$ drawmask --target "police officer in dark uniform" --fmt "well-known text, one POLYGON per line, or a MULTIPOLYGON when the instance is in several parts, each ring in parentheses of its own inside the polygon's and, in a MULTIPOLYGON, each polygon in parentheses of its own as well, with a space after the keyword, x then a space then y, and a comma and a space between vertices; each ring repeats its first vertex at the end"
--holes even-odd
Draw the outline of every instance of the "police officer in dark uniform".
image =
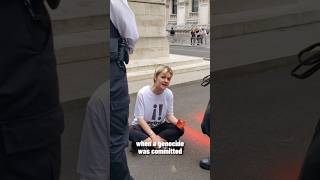
MULTIPOLYGON (((320 120, 318 120, 313 137, 307 151, 299 176, 299 180, 320 180, 320 120)), ((320 41, 307 47, 299 52, 298 56, 299 64, 292 70, 291 75, 297 78, 302 79, 308 78, 320 69, 320 53, 319 49, 320 45, 320 41)))
MULTIPOLYGON (((209 100, 203 120, 201 124, 201 128, 203 133, 210 137, 210 113, 211 115, 210 110, 210 104, 211 104, 210 100, 209 100)), ((211 163, 210 161, 210 157, 205 158, 201 159, 199 163, 200 167, 206 170, 210 170, 211 163)))
POLYGON ((111 72, 110 77, 110 140, 110 180, 128 180, 133 179, 130 175, 125 152, 125 149, 128 145, 129 132, 128 127, 129 104, 130 98, 128 92, 128 85, 125 64, 128 64, 129 60, 129 53, 132 53, 136 42, 138 39, 138 34, 134 15, 128 4, 127 0, 111 0, 110 3, 110 68, 111 72))
POLYGON ((300 173, 299 180, 319 180, 320 178, 320 120, 318 120, 317 126, 316 126, 314 134, 311 142, 308 148, 303 165, 300 173))
POLYGON ((130 98, 128 94, 128 86, 127 82, 125 62, 128 62, 128 53, 126 49, 126 41, 122 38, 117 30, 111 22, 110 25, 110 51, 110 67, 111 71, 110 90, 110 113, 111 111, 110 118, 111 151, 110 158, 111 158, 110 171, 110 176, 112 180, 123 180, 130 179, 130 175, 127 163, 126 155, 124 150, 128 144, 128 126, 129 104, 130 98), (115 49, 112 47, 117 47, 115 49))
MULTIPOLYGON (((210 127, 211 121, 210 117, 211 113, 210 114, 211 110, 210 108, 211 104, 211 100, 210 99, 206 109, 201 126, 202 132, 208 136, 211 137, 210 132, 210 127)), ((210 170, 211 163, 210 161, 210 157, 205 158, 201 159, 199 163, 200 167, 206 170, 210 170)), ((210 75, 207 76, 203 78, 203 82, 200 84, 203 86, 207 86, 210 82, 210 75)))
MULTIPOLYGON (((50 18, 44 4, 44 0, 5 0, 0 2, 0 23, 1 21, 0 36, 1 41, 0 48, 0 180, 58 180, 60 168, 60 139, 63 128, 63 115, 59 100, 57 75, 50 18)), ((47 0, 50 7, 55 9, 60 2, 56 0, 47 0)))

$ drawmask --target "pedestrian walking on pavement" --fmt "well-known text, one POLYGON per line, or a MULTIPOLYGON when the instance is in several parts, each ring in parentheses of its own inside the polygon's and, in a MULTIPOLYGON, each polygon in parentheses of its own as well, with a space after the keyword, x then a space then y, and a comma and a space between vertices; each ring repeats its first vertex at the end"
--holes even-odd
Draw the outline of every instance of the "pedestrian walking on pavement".
POLYGON ((175 43, 176 42, 175 35, 175 29, 174 31, 173 27, 171 27, 170 34, 171 39, 171 43, 175 43))
POLYGON ((58 82, 56 67, 56 61, 53 43, 53 36, 50 18, 44 3, 47 2, 52 9, 58 8, 59 2, 57 0, 12 0, 1 2, 0 11, 0 21, 2 25, 0 29, 0 37, 1 41, 0 48, 0 119, 0 180, 59 180, 61 156, 61 137, 64 127, 63 111, 60 105, 58 82))
POLYGON ((195 45, 196 38, 195 29, 191 29, 191 37, 190 42, 191 40, 191 45, 195 45))
POLYGON ((173 96, 172 91, 168 88, 173 75, 172 69, 168 66, 161 65, 156 68, 154 75, 154 82, 152 86, 145 86, 138 92, 135 107, 134 115, 134 119, 130 127, 129 134, 129 138, 132 143, 133 150, 136 150, 136 142, 141 142, 141 141, 153 143, 166 142, 173 142, 181 137, 184 133, 184 121, 180 119, 179 121, 174 115, 173 108, 173 96))
POLYGON ((176 35, 175 34, 175 29, 174 31, 173 27, 171 27, 170 34, 172 36, 176 35))
POLYGON ((200 28, 198 29, 197 29, 196 33, 197 41, 197 45, 202 45, 203 43, 203 33, 201 28, 200 28))
POLYGON ((204 40, 204 44, 207 45, 207 37, 208 35, 206 29, 202 28, 202 36, 204 40))

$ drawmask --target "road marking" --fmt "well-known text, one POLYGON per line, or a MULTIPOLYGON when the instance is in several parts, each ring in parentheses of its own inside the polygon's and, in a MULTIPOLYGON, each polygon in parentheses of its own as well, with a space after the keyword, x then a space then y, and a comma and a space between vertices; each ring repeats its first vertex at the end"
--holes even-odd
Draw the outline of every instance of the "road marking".
POLYGON ((210 49, 210 46, 202 46, 198 45, 200 46, 170 46, 170 48, 193 48, 206 49, 210 49))

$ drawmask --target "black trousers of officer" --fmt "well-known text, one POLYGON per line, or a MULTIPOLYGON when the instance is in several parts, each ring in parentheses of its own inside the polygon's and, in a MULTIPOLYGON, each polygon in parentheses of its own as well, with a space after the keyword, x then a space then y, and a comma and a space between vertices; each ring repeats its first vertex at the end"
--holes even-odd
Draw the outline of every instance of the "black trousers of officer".
POLYGON ((60 168, 61 160, 61 145, 60 138, 58 138, 54 141, 48 145, 42 147, 19 152, 13 153, 8 154, 5 149, 5 145, 3 140, 3 136, 0 135, 1 140, 0 141, 0 179, 3 180, 59 180, 60 168))
POLYGON ((320 119, 317 124, 313 138, 307 152, 303 166, 300 173, 300 177, 299 180, 319 180, 320 178, 320 119))
POLYGON ((201 126, 202 132, 210 137, 210 113, 211 115, 210 110, 211 101, 209 99, 209 102, 207 106, 203 120, 201 124, 201 126))
POLYGON ((110 63, 111 76, 110 83, 110 134, 111 138, 110 159, 110 180, 130 180, 131 178, 129 170, 127 163, 127 157, 126 159, 125 149, 128 145, 129 132, 128 127, 129 104, 130 100, 128 92, 128 85, 125 66, 123 61, 119 59, 119 54, 116 52, 110 52, 110 58, 111 62, 110 63))
POLYGON ((56 69, 56 61, 54 53, 53 40, 51 26, 51 20, 44 4, 44 0, 12 0, 8 1, 1 1, 0 10, 0 21, 2 25, 0 29, 0 140, 0 180, 59 180, 60 160, 60 138, 64 127, 63 122, 63 113, 60 107, 58 81, 56 69))

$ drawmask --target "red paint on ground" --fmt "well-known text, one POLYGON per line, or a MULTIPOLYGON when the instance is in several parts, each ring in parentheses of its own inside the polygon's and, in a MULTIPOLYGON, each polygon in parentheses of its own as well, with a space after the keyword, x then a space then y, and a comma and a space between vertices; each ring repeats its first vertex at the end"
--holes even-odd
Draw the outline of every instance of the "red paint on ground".
POLYGON ((202 123, 204 115, 204 113, 202 112, 198 112, 193 115, 191 116, 194 118, 191 118, 195 120, 199 123, 202 123))
POLYGON ((191 128, 187 126, 185 126, 184 129, 184 138, 185 138, 191 142, 193 143, 201 146, 208 149, 210 148, 210 141, 209 137, 201 132, 198 131, 191 128))
POLYGON ((271 177, 276 180, 297 180, 300 172, 301 166, 301 161, 300 163, 297 159, 296 161, 291 159, 282 159, 282 162, 279 163, 274 166, 274 168, 271 173, 271 177))

